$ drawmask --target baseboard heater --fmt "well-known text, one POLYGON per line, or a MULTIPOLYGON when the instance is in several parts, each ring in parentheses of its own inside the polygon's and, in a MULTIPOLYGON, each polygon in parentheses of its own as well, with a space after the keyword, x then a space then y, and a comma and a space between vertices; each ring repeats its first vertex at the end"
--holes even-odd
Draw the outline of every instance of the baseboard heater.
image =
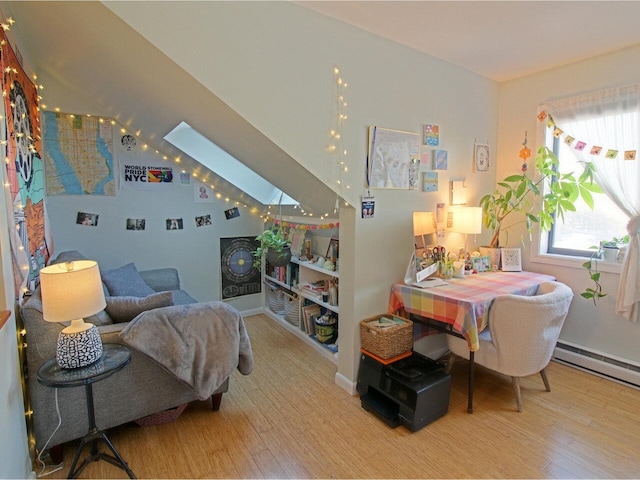
POLYGON ((627 360, 623 360, 604 353, 588 349, 582 346, 560 341, 557 343, 554 354, 554 360, 606 378, 632 386, 636 388, 640 388, 640 365, 627 360))

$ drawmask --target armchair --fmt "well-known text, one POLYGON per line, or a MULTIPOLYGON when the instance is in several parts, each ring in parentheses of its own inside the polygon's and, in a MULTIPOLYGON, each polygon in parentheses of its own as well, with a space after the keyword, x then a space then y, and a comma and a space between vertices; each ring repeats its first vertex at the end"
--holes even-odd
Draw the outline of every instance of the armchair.
MULTIPOLYGON (((535 296, 505 295, 496 298, 491 305, 489 313, 489 325, 479 336, 480 347, 474 354, 475 362, 491 370, 511 377, 518 411, 522 413, 522 403, 519 378, 537 373, 541 375, 546 391, 551 391, 545 370, 550 360, 573 297, 573 291, 567 286, 558 282, 545 282, 540 285, 535 296)), ((457 356, 469 359, 469 352, 466 340, 448 334, 447 339, 451 354, 446 371, 450 370, 457 356)))

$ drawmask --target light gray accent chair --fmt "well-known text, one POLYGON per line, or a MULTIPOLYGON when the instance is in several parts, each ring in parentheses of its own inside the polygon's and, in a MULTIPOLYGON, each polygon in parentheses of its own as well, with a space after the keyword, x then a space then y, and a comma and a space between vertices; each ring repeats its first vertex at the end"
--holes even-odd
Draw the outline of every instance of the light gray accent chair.
MULTIPOLYGON (((479 336, 479 348, 474 355, 475 363, 494 371, 511 377, 513 388, 516 398, 518 412, 522 412, 522 400, 520 386, 520 378, 538 373, 542 376, 546 391, 551 391, 545 370, 550 361, 573 297, 573 291, 566 285, 556 281, 542 283, 534 296, 506 295, 495 298, 490 307, 487 327, 479 336)), ((467 340, 447 334, 448 345, 451 354, 446 371, 450 371, 457 357, 469 359, 467 340)))
MULTIPOLYGON (((37 371, 46 360, 55 357, 58 334, 65 326, 43 320, 41 296, 39 286, 20 308, 20 312, 26 332, 26 374, 32 417, 32 425, 36 450, 41 451, 63 443, 83 437, 88 431, 88 425, 85 389, 80 387, 58 389, 57 402, 62 420, 60 428, 55 431, 58 422, 55 389, 41 385, 37 380, 37 371)), ((121 370, 93 385, 96 422, 99 429, 106 430, 198 399, 193 389, 178 379, 153 360, 131 347, 131 362, 121 370)), ((138 272, 154 292, 172 291, 174 305, 196 303, 195 299, 181 289, 178 271, 172 267, 138 272)), ((87 320, 97 325, 103 343, 124 344, 119 334, 129 323, 113 323, 109 316, 104 312, 87 320)), ((210 398, 213 410, 219 410, 223 392, 229 391, 227 378, 210 398)), ((72 251, 62 253, 51 263, 87 259, 80 252, 72 251)))

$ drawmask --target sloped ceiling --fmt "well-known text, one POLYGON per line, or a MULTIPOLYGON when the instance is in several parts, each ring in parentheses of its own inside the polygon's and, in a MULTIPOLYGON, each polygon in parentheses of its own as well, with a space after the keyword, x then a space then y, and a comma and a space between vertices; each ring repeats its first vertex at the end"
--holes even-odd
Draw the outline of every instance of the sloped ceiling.
MULTIPOLYGON (((264 206, 215 175, 165 141, 162 137, 183 120, 262 176, 300 202, 305 210, 320 215, 333 212, 337 196, 334 192, 191 76, 99 2, 1 2, 0 7, 5 16, 12 16, 16 22, 13 27, 24 41, 32 68, 42 77, 51 78, 71 92, 89 99, 88 104, 98 105, 100 112, 67 112, 72 113, 87 113, 111 117, 131 131, 140 132, 140 139, 171 158, 181 157, 184 166, 199 173, 199 179, 205 179, 233 199, 264 211, 264 206)), ((42 101, 50 109, 57 107, 54 98, 47 98, 46 84, 42 101)), ((301 211, 287 210, 282 213, 299 215, 301 211)))

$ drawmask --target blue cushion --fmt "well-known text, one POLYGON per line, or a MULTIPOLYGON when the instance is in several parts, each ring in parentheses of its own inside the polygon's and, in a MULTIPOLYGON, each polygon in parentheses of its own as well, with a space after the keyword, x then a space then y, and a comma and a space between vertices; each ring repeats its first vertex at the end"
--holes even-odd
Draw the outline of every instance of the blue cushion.
POLYGON ((123 296, 146 297, 156 292, 145 283, 142 277, 135 267, 134 263, 130 263, 119 268, 101 272, 102 280, 112 296, 123 296))

